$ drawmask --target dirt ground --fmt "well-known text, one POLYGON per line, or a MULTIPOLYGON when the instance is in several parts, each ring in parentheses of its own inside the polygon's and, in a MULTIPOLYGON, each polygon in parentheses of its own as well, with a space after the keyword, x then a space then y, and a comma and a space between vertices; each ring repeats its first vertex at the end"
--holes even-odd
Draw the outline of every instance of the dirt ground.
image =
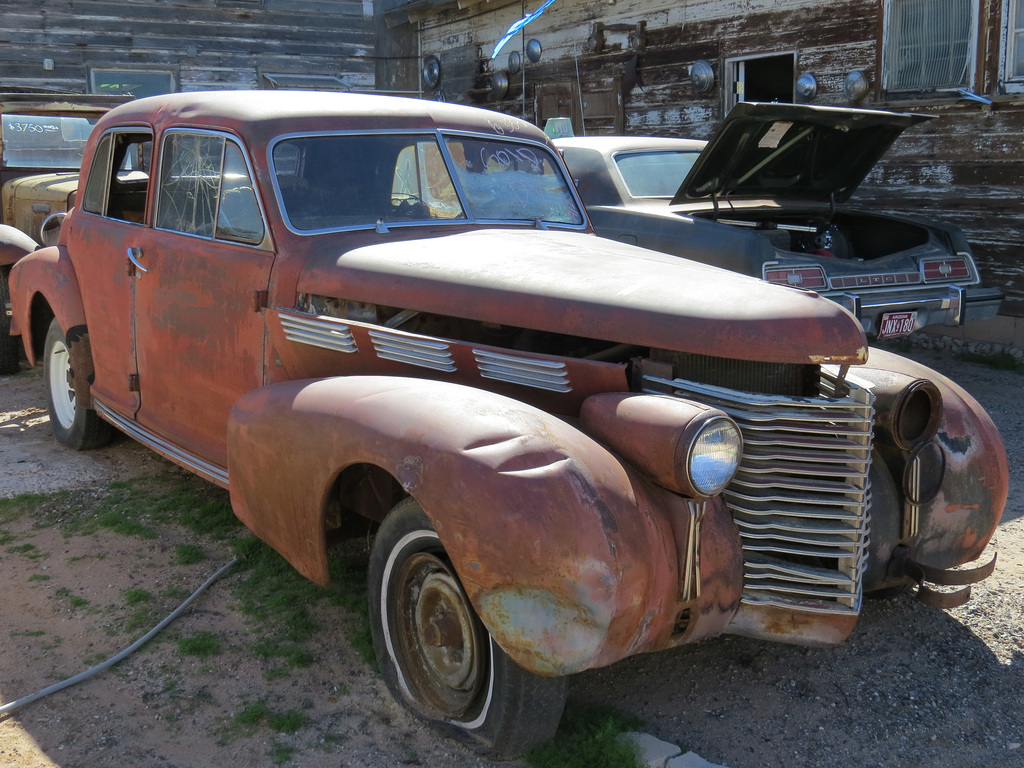
MULTIPOLYGON (((1024 442, 1021 374, 994 370, 930 352, 911 353, 965 385, 993 415, 1006 441, 1011 463, 1011 497, 997 533, 1001 565, 965 607, 943 613, 905 597, 868 602, 851 638, 841 647, 819 651, 728 636, 669 652, 636 657, 609 668, 578 675, 569 682, 570 702, 611 705, 646 722, 644 730, 731 768, 848 766, 918 768, 1024 767, 1024 498, 1021 485, 1024 442)), ((382 683, 345 640, 339 627, 347 618, 318 607, 317 618, 325 628, 308 645, 316 663, 278 678, 251 651, 253 629, 232 599, 230 572, 159 638, 109 671, 0 718, 0 766, 16 768, 137 765, 158 768, 227 768, 278 763, 295 766, 435 766, 445 768, 492 765, 420 726, 389 698, 382 683), (238 725, 236 714, 253 702, 264 702, 272 713, 300 712, 304 723, 294 734, 238 725), (175 639, 209 631, 222 639, 223 653, 205 660, 181 654, 175 639)), ((108 532, 66 538, 58 526, 38 527, 23 517, 0 528, 0 703, 13 701, 99 662, 136 639, 122 632, 125 590, 191 592, 232 555, 226 546, 166 525, 155 542, 108 532), (200 544, 208 559, 192 565, 176 565, 172 554, 180 543, 200 544)), ((199 483, 126 438, 103 450, 78 454, 60 448, 51 438, 38 371, 0 379, 0 497, 74 489, 103 489, 112 481, 147 475, 199 483)))

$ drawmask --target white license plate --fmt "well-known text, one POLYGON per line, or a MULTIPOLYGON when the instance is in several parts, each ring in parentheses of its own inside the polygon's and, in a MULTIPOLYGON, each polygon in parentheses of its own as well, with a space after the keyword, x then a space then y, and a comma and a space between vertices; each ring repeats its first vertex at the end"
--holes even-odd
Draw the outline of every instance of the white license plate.
POLYGON ((917 314, 916 310, 908 312, 902 312, 886 313, 882 315, 877 335, 879 339, 895 338, 905 336, 910 334, 915 330, 917 314))

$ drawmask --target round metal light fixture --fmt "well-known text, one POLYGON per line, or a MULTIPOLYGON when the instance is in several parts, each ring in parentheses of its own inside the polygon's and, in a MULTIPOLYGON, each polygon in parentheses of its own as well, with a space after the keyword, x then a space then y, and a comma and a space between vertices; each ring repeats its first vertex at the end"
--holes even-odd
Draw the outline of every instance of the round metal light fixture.
POLYGON ((505 71, 499 71, 492 74, 490 87, 492 95, 499 100, 503 99, 507 94, 509 87, 509 77, 505 71))
POLYGON ((799 101, 804 102, 810 102, 817 96, 817 81, 814 73, 804 72, 797 79, 795 87, 795 92, 799 101))
POLYGON ((527 59, 532 63, 536 63, 541 59, 542 51, 542 46, 539 40, 534 38, 529 40, 526 44, 525 49, 527 59))
POLYGON ((509 53, 507 61, 508 65, 508 70, 510 74, 515 74, 520 70, 522 63, 522 58, 521 54, 518 50, 514 50, 509 53))
POLYGON ((441 64, 437 56, 433 55, 429 55, 424 58, 421 71, 422 79, 424 86, 429 89, 436 89, 441 80, 441 64))
POLYGON ((705 93, 709 91, 713 88, 715 80, 714 70, 709 62, 705 60, 697 60, 690 66, 690 77, 693 87, 700 93, 705 93))
POLYGON ((853 103, 858 103, 866 96, 869 88, 869 82, 867 77, 862 71, 856 70, 849 73, 845 79, 843 85, 843 93, 848 102, 853 103))

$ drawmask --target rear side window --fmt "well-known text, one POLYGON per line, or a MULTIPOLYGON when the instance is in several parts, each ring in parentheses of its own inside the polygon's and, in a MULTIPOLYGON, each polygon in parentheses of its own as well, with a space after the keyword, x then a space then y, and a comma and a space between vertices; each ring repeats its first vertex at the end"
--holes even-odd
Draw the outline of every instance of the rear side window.
POLYGON ((658 151, 624 153, 615 156, 614 161, 632 197, 651 197, 672 198, 687 175, 699 155, 697 151, 658 151))
POLYGON ((150 177, 149 170, 152 151, 152 136, 148 132, 128 131, 114 131, 103 136, 96 149, 81 198, 81 206, 84 210, 118 220, 140 223, 145 220, 146 206, 150 177))
POLYGON ((226 137, 217 134, 174 131, 165 136, 163 143, 156 224, 158 228, 199 236, 252 244, 258 244, 264 239, 265 227, 245 157, 239 145, 226 137))

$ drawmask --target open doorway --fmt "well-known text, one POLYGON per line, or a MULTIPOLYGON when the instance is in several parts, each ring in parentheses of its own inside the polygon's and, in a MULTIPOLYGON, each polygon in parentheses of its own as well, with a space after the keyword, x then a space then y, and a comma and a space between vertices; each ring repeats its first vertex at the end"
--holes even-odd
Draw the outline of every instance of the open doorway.
POLYGON ((794 93, 796 53, 766 55, 726 59, 726 76, 725 111, 728 112, 739 101, 748 101, 794 103, 794 93))

